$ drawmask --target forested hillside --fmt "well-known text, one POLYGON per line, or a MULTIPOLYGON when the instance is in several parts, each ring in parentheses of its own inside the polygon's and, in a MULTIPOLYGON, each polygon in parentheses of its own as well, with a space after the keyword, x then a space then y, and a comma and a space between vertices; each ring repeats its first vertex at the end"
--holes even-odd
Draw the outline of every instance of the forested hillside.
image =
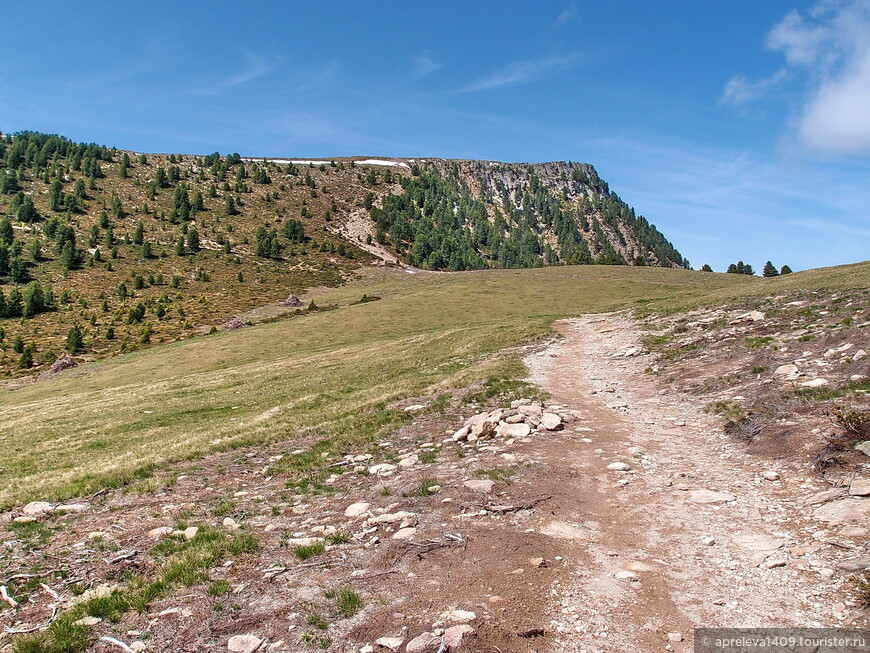
POLYGON ((19 375, 46 370, 64 351, 87 359, 128 351, 153 343, 171 341, 221 328, 233 316, 315 286, 343 284, 363 262, 394 261, 436 271, 571 264, 625 264, 688 267, 688 263, 654 227, 623 203, 587 164, 553 163, 530 165, 472 161, 339 159, 299 163, 283 160, 243 159, 239 154, 198 156, 133 153, 32 131, 0 137, 0 376, 19 375))

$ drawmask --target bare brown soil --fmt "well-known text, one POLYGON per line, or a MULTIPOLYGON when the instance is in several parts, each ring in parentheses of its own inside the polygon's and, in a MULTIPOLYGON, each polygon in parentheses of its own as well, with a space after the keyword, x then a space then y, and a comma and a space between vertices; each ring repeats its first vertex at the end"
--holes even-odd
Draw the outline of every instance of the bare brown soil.
MULTIPOLYGON (((0 624, 20 629, 46 622, 53 604, 65 605, 80 590, 123 581, 127 571, 151 576, 163 560, 149 531, 158 527, 212 526, 223 530, 226 516, 259 540, 259 551, 224 560, 210 571, 209 582, 178 588, 142 613, 96 624, 94 634, 144 642, 148 651, 225 651, 229 636, 252 633, 265 641, 259 650, 356 652, 385 635, 410 639, 453 623, 444 612, 460 609, 476 614, 460 651, 515 653, 689 650, 695 626, 868 626, 867 614, 856 604, 845 568, 868 555, 868 532, 861 522, 821 523, 806 499, 830 486, 809 467, 818 434, 784 457, 779 447, 750 446, 722 432, 722 419, 704 410, 710 398, 646 372, 658 359, 642 350, 638 328, 627 316, 607 314, 557 323, 562 338, 526 353, 531 380, 550 393, 549 409, 564 416, 563 430, 535 430, 526 438, 454 443, 450 436, 475 410, 454 400, 444 413, 422 413, 365 461, 348 459, 368 452, 354 451, 335 463, 335 476, 317 491, 298 495, 285 487, 287 476, 270 472, 279 457, 311 445, 307 440, 214 455, 164 471, 136 486, 83 499, 85 511, 39 518, 52 533, 44 544, 22 536, 21 527, 0 523, 0 539, 6 541, 0 578, 22 602, 16 610, 0 605, 0 624), (294 553, 296 538, 321 537, 334 531, 348 534, 348 542, 328 545, 325 552, 301 561, 294 553), (366 517, 410 512, 418 530, 408 539, 392 539, 400 524, 363 525, 366 517), (329 592, 350 586, 366 601, 362 610, 350 618, 339 613, 329 592), (409 455, 423 458, 382 477, 353 470, 409 455), (35 574, 62 597, 59 602, 37 584, 8 580, 19 573, 35 574), (490 495, 470 491, 464 481, 494 479, 490 495), (365 516, 345 517, 345 508, 363 500, 371 504, 365 516), (206 591, 216 580, 229 582, 229 594, 210 597, 206 591), (441 486, 435 493, 420 495, 424 482, 441 486), (607 469, 614 462, 626 463, 628 471, 607 469)), ((0 651, 11 650, 12 637, 0 634, 0 651)), ((22 513, 15 510, 0 517, 7 522, 22 513)), ((806 416, 807 433, 819 417, 806 416)), ((114 650, 96 642, 92 651, 114 650)))

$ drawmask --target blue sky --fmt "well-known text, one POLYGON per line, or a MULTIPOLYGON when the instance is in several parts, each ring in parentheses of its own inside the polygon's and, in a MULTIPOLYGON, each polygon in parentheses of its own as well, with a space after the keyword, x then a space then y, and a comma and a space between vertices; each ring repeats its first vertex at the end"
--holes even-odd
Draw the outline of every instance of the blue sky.
POLYGON ((0 130, 34 129, 137 151, 315 157, 362 155, 473 158, 526 162, 569 160, 593 163, 611 188, 668 236, 695 267, 708 262, 718 271, 740 258, 759 269, 767 259, 799 269, 867 260, 870 246, 870 0, 683 2, 628 1, 375 3, 334 1, 329 3, 270 2, 4 3, 4 23, 10 27, 0 42, 0 130))

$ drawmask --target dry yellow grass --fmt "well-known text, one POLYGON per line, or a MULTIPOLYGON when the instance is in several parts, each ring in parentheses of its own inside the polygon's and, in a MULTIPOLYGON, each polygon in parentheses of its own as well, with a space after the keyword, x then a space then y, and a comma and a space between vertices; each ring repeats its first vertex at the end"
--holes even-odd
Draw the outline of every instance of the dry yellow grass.
POLYGON ((547 334, 555 318, 640 305, 670 308, 776 293, 787 288, 820 288, 867 283, 869 264, 768 280, 667 269, 592 266, 412 275, 389 273, 314 296, 319 306, 336 305, 338 309, 287 318, 270 324, 188 340, 83 366, 52 380, 2 394, 0 443, 4 453, 0 468, 0 506, 37 498, 60 498, 123 482, 165 463, 232 446, 305 437, 318 441, 327 450, 365 445, 403 419, 400 411, 387 411, 385 405, 402 398, 422 396, 516 370, 516 358, 498 354, 507 347, 547 334), (382 297, 380 301, 352 305, 363 293, 382 297))

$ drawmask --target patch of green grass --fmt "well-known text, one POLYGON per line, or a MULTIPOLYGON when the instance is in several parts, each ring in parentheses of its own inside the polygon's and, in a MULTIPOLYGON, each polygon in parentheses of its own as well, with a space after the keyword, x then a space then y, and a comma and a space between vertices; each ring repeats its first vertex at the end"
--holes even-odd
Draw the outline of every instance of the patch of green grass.
POLYGON ((423 478, 417 492, 418 496, 429 496, 435 493, 431 488, 436 487, 439 485, 437 478, 423 478))
POLYGON ((8 524, 8 528, 15 533, 16 538, 22 541, 25 547, 30 550, 47 545, 51 540, 53 529, 38 521, 30 522, 12 522, 8 524))
POLYGON ((643 344, 646 349, 653 351, 661 349, 674 340, 674 336, 670 334, 645 334, 642 339, 643 344))
POLYGON ((350 536, 347 532, 339 531, 335 533, 326 537, 327 542, 332 545, 336 545, 345 544, 350 541, 350 536))
POLYGON ((723 400, 712 402, 705 407, 705 411, 724 417, 727 420, 736 422, 745 418, 746 414, 742 405, 737 402, 729 400, 723 400))
POLYGON ((432 450, 423 452, 419 455, 419 459, 420 463, 424 464, 428 464, 432 463, 436 461, 438 456, 437 452, 432 450))
POLYGON ((326 630, 328 627, 328 622, 320 615, 316 613, 312 613, 307 616, 306 621, 307 624, 321 630, 326 630))
MULTIPOLYGON (((172 461, 187 460, 211 452, 287 439, 296 435, 326 442, 326 450, 336 454, 380 440, 404 419, 383 408, 408 398, 436 395, 483 382, 474 402, 532 392, 519 381, 526 374, 515 347, 549 336, 553 319, 634 306, 636 312, 661 313, 768 297, 773 293, 870 287, 870 263, 761 280, 735 275, 624 266, 566 266, 521 270, 489 270, 453 274, 397 276, 394 272, 375 273, 365 281, 323 291, 316 298, 319 305, 346 306, 366 292, 383 300, 326 312, 307 313, 282 321, 154 347, 88 364, 44 382, 26 385, 4 394, 0 414, 5 433, 3 466, 0 470, 0 509, 35 498, 60 499, 125 484, 172 461), (666 298, 639 305, 638 299, 666 298)), ((308 467, 286 470, 292 480, 310 476, 308 467)))
POLYGON ((775 343, 775 338, 768 336, 758 336, 756 337, 746 337, 744 340, 745 346, 750 349, 759 349, 775 343))
POLYGON ((150 581, 138 576, 130 579, 126 586, 104 597, 96 597, 68 609, 44 632, 18 638, 13 645, 14 653, 74 653, 85 650, 94 638, 91 627, 75 625, 75 621, 87 615, 119 621, 127 611, 145 612, 152 601, 167 595, 175 585, 189 586, 207 579, 209 569, 227 552, 228 542, 224 534, 208 527, 201 527, 196 536, 189 541, 180 544, 177 550, 163 565, 150 581))
POLYGON ((816 388, 800 388, 789 391, 789 395, 805 402, 822 402, 849 396, 859 395, 870 392, 870 379, 865 381, 851 382, 845 384, 838 387, 833 387, 827 386, 816 388))
POLYGON ((232 515, 235 511, 236 507, 235 501, 231 500, 223 500, 219 503, 218 503, 212 511, 212 515, 218 517, 224 517, 232 515))
POLYGON ((223 596, 229 593, 230 589, 230 583, 225 580, 215 580, 209 586, 207 592, 208 596, 215 597, 223 596))
POLYGON ((488 400, 496 397, 505 402, 521 398, 541 399, 545 397, 540 389, 516 377, 515 372, 503 375, 491 375, 484 381, 482 390, 466 394, 463 398, 463 404, 485 404, 488 400))
POLYGON ((353 616, 364 607, 364 602, 360 595, 350 587, 340 589, 336 596, 336 606, 340 614, 346 618, 353 616))
POLYGON ((768 370, 770 366, 753 366, 750 370, 751 375, 752 374, 760 374, 768 370))
POLYGON ((485 477, 496 482, 509 480, 515 473, 515 470, 511 469, 503 469, 499 468, 485 469, 481 468, 474 471, 475 476, 485 477))
POLYGON ((324 542, 317 542, 312 544, 294 547, 294 554, 301 560, 305 560, 311 557, 324 553, 326 549, 324 542))
POLYGON ((255 536, 250 533, 242 532, 231 538, 227 544, 227 552, 231 555, 239 555, 256 551, 259 547, 259 543, 255 536))

